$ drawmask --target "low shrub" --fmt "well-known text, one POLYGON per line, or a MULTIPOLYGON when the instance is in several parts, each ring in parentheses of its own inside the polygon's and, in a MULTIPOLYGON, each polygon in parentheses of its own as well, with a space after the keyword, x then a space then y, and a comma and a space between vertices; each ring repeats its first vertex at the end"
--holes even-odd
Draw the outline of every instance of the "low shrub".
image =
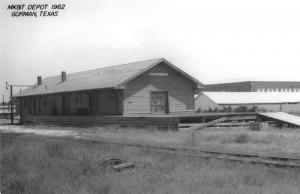
POLYGON ((237 143, 244 144, 242 143, 247 143, 248 142, 250 138, 248 134, 240 134, 235 138, 235 142, 237 143))

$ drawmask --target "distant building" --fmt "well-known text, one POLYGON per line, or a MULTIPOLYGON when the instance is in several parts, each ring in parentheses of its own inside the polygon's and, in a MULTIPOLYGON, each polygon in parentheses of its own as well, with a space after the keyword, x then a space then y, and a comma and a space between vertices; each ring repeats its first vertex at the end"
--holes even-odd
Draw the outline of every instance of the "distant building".
POLYGON ((239 92, 201 92, 195 99, 195 106, 197 111, 204 112, 209 112, 213 111, 224 112, 246 112, 253 111, 257 112, 266 111, 278 111, 289 112, 300 113, 300 92, 239 92))
POLYGON ((204 91, 208 91, 233 92, 300 92, 300 82, 294 82, 274 81, 247 81, 243 82, 237 82, 227 83, 211 84, 205 85, 204 91))
MULTIPOLYGON (((5 106, 1 105, 0 106, 0 113, 10 113, 11 112, 11 108, 10 105, 3 105, 5 106)), ((16 105, 13 105, 13 110, 15 114, 16 111, 16 105)))
POLYGON ((194 111, 194 95, 198 93, 199 88, 203 88, 203 84, 166 60, 159 57, 159 59, 150 60, 109 67, 69 74, 62 72, 60 76, 50 77, 43 79, 39 76, 36 85, 21 92, 13 97, 19 99, 21 120, 24 121, 32 119, 37 116, 94 116, 116 115, 139 114, 165 114, 174 112, 189 111, 194 111))

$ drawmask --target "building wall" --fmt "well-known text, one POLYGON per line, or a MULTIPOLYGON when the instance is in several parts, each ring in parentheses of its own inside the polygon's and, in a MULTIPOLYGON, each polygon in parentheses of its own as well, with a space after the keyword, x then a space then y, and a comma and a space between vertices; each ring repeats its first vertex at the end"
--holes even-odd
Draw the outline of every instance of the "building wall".
POLYGON ((43 116, 68 115, 77 115, 81 116, 90 115, 118 115, 122 114, 123 107, 122 106, 122 95, 123 95, 121 90, 93 90, 95 91, 82 92, 78 92, 55 94, 46 95, 38 96, 26 97, 20 98, 21 102, 20 106, 22 106, 20 110, 22 111, 21 114, 24 118, 28 115, 33 116, 43 116))
POLYGON ((228 83, 214 84, 210 84, 205 86, 204 91, 216 91, 237 92, 286 92, 300 92, 300 82, 271 82, 265 81, 250 81, 246 82, 240 82, 228 83))
POLYGON ((254 91, 261 92, 300 92, 300 82, 252 82, 252 86, 254 91))
POLYGON ((201 112, 208 112, 209 110, 213 111, 217 109, 219 111, 224 110, 224 108, 228 110, 229 106, 232 111, 241 106, 247 106, 247 110, 255 108, 254 107, 254 105, 257 109, 257 111, 266 111, 277 112, 279 111, 293 113, 300 113, 300 104, 281 104, 283 105, 277 104, 260 104, 250 105, 252 104, 247 105, 243 104, 239 105, 221 105, 217 104, 213 101, 207 96, 201 93, 200 93, 198 97, 195 100, 195 108, 201 112))
POLYGON ((198 93, 200 94, 195 98, 195 110, 200 112, 204 112, 210 110, 215 110, 216 108, 219 109, 219 106, 213 101, 208 97, 202 93, 198 93))
POLYGON ((126 89, 124 89, 124 113, 151 113, 150 104, 150 95, 152 91, 168 91, 169 112, 176 112, 183 111, 194 110, 194 90, 195 86, 192 82, 177 72, 162 63, 145 72, 136 78, 132 80, 126 84, 126 89))
POLYGON ((24 102, 22 107, 23 115, 39 115, 44 116, 53 115, 77 115, 81 116, 86 115, 118 115, 130 113, 151 113, 150 96, 151 92, 158 91, 163 91, 168 93, 168 112, 193 111, 194 109, 194 96, 196 87, 196 83, 190 80, 172 68, 170 68, 164 61, 130 81, 121 89, 107 89, 65 93, 27 97, 21 97, 24 102))
MULTIPOLYGON (((3 113, 10 113, 11 111, 11 109, 10 105, 3 105, 5 106, 1 105, 0 106, 0 114, 3 113)), ((19 109, 18 105, 13 105, 13 112, 18 114, 19 113, 19 109)))
POLYGON ((203 91, 218 91, 235 92, 247 92, 251 91, 251 87, 250 82, 234 82, 236 83, 231 83, 215 84, 205 85, 205 87, 203 91))

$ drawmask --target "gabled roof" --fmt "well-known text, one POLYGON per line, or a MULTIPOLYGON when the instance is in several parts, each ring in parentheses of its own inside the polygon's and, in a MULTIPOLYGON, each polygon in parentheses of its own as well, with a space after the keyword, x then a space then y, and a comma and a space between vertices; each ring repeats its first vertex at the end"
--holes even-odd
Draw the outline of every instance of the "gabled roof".
POLYGON ((217 104, 222 105, 229 105, 248 104, 270 104, 291 103, 299 103, 300 101, 300 92, 201 92, 208 97, 217 104))
POLYGON ((166 60, 162 58, 157 58, 159 59, 154 59, 142 61, 120 65, 102 68, 80 72, 68 74, 65 82, 61 82, 61 75, 57 76, 50 77, 43 79, 41 85, 35 85, 32 87, 28 88, 14 96, 15 97, 38 95, 75 91, 88 90, 95 89, 116 88, 114 89, 122 88, 126 83, 135 78, 144 72, 161 63, 161 62, 165 62, 166 65, 177 71, 190 80, 199 86, 203 88, 203 84, 196 79, 192 77, 172 64, 166 60))
POLYGON ((289 86, 300 85, 300 81, 239 81, 237 82, 227 82, 219 83, 207 84, 204 86, 213 86, 226 85, 243 84, 261 85, 265 86, 270 85, 274 85, 280 87, 280 86, 284 87, 285 86, 289 86))

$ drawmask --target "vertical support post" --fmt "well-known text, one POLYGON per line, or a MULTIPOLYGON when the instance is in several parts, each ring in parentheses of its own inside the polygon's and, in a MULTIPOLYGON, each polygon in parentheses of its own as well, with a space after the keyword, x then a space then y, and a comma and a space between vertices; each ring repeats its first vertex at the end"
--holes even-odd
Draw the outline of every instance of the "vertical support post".
POLYGON ((11 84, 10 89, 10 107, 11 111, 10 114, 11 120, 11 124, 13 124, 14 117, 13 112, 13 96, 12 98, 13 94, 13 89, 11 84))
POLYGON ((280 104, 280 112, 282 112, 282 104, 280 104))
POLYGON ((19 124, 23 123, 22 122, 22 111, 23 113, 22 107, 23 105, 22 98, 19 98, 18 102, 19 104, 19 115, 20 117, 19 124))
POLYGON ((4 116, 5 114, 5 110, 4 99, 4 95, 3 93, 2 105, 2 109, 3 113, 2 117, 5 118, 4 116))

